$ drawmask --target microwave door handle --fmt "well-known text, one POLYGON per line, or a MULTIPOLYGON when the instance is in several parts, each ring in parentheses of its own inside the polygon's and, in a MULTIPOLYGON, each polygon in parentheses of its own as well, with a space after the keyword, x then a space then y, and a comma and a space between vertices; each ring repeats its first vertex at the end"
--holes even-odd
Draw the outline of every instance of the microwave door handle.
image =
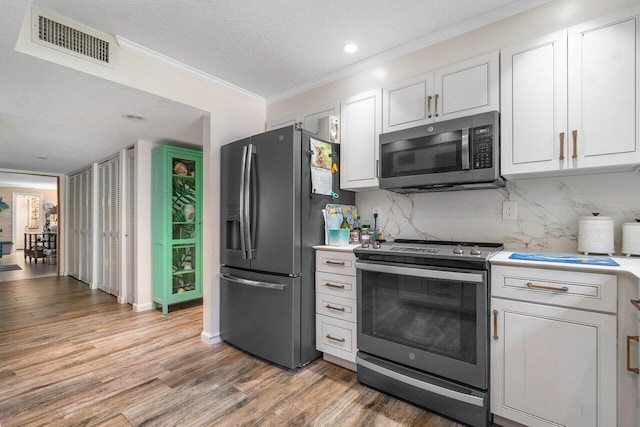
POLYGON ((246 249, 248 259, 253 259, 252 234, 251 229, 251 213, 252 209, 251 204, 251 190, 252 160, 253 155, 255 152, 255 147, 253 144, 249 144, 247 151, 247 163, 245 183, 245 202, 244 207, 245 211, 246 249))
POLYGON ((461 152, 462 170, 469 170, 470 168, 469 142, 469 128, 464 128, 462 129, 461 152))
POLYGON ((239 199, 239 208, 240 230, 240 239, 242 255, 243 259, 247 259, 246 243, 245 238, 246 228, 245 205, 245 185, 247 153, 247 146, 243 147, 242 155, 240 188, 239 199))

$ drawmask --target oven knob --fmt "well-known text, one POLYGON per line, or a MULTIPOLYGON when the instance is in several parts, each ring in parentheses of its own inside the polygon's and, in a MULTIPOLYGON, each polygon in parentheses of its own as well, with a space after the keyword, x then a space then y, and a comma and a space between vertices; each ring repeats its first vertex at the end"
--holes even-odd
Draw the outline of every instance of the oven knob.
POLYGON ((455 254, 459 254, 460 256, 464 252, 461 246, 459 245, 458 245, 453 249, 453 253, 455 254))
POLYGON ((470 251, 470 254, 473 255, 481 255, 482 253, 482 252, 478 246, 479 245, 475 245, 470 251))

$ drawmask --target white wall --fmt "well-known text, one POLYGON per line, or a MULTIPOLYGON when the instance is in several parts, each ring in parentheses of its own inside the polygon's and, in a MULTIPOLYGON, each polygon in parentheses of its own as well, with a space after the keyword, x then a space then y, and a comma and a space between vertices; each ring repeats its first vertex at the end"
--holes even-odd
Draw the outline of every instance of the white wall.
MULTIPOLYGON (((378 221, 389 238, 399 237, 424 239, 504 242, 507 249, 540 251, 577 252, 578 217, 596 212, 614 217, 616 248, 620 252, 621 224, 640 216, 640 173, 612 173, 558 178, 541 178, 512 181, 504 189, 403 195, 382 191, 357 192, 356 204, 363 219, 373 224, 372 209, 376 205, 382 209, 378 221), (516 201, 518 220, 502 220, 502 202, 506 200, 516 201)), ((544 35, 617 10, 639 5, 639 0, 556 0, 531 10, 423 49, 334 82, 268 106, 267 119, 279 117, 376 88, 472 57, 544 35)))
MULTIPOLYGON (((203 163, 204 173, 203 193, 205 197, 203 209, 204 240, 203 263, 208 267, 203 270, 204 306, 204 321, 203 340, 214 342, 219 338, 217 299, 219 283, 219 254, 218 213, 219 185, 218 175, 220 160, 220 145, 264 131, 266 110, 264 100, 237 91, 224 85, 189 74, 178 68, 172 67, 146 56, 115 47, 117 60, 115 69, 107 68, 30 42, 30 12, 27 11, 16 47, 18 51, 65 66, 179 102, 202 109, 204 117, 210 114, 203 142, 204 159, 203 163)), ((138 247, 144 247, 145 236, 138 236, 138 247)), ((144 282, 138 281, 139 287, 144 282)))
POLYGON ((159 145, 147 141, 139 140, 134 144, 135 154, 135 185, 136 203, 135 217, 136 241, 134 258, 137 266, 135 282, 137 286, 133 311, 142 311, 151 309, 152 303, 152 292, 151 279, 152 275, 151 236, 151 192, 152 184, 151 169, 152 159, 151 150, 159 145))

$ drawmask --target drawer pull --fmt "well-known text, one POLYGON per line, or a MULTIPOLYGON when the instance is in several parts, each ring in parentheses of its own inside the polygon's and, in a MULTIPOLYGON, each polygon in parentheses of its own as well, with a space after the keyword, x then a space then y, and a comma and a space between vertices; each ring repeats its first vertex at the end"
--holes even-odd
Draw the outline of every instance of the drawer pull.
POLYGON ((325 307, 328 309, 337 311, 341 311, 343 312, 345 311, 345 307, 335 307, 329 304, 328 303, 325 307))
POLYGON ((494 329, 493 338, 494 340, 498 340, 499 338, 497 331, 498 323, 498 310, 493 310, 493 321, 494 319, 493 326, 493 331, 494 329))
POLYGON ((636 300, 632 299, 630 301, 633 306, 638 310, 640 310, 640 300, 636 300))
POLYGON ((338 289, 345 289, 345 285, 343 284, 335 284, 327 282, 326 284, 325 282, 325 286, 338 289))
POLYGON ((326 338, 337 342, 344 343, 346 340, 343 338, 336 338, 332 336, 329 333, 328 335, 327 333, 326 338))
POLYGON ((640 369, 636 368, 631 368, 631 341, 633 340, 637 342, 639 341, 639 337, 637 336, 627 336, 627 371, 632 372, 636 374, 640 374, 640 369))
POLYGON ((529 282, 525 285, 529 288, 532 289, 549 290, 563 292, 568 292, 569 288, 565 286, 561 287, 556 287, 541 285, 534 284, 530 282, 529 282))
POLYGON ((345 264, 345 262, 343 261, 338 261, 328 260, 324 262, 329 265, 339 265, 344 266, 345 264))

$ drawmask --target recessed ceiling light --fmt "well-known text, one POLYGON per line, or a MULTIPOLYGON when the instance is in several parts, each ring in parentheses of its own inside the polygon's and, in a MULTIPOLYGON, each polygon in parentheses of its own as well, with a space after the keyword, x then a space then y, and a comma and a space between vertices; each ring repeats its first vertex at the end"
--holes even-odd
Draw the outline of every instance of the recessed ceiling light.
POLYGON ((352 53, 357 51, 358 49, 358 45, 355 43, 348 43, 344 45, 343 44, 342 50, 346 53, 352 53))
POLYGON ((137 115, 132 114, 131 114, 124 115, 125 118, 131 120, 137 121, 141 121, 144 120, 144 117, 137 115))

